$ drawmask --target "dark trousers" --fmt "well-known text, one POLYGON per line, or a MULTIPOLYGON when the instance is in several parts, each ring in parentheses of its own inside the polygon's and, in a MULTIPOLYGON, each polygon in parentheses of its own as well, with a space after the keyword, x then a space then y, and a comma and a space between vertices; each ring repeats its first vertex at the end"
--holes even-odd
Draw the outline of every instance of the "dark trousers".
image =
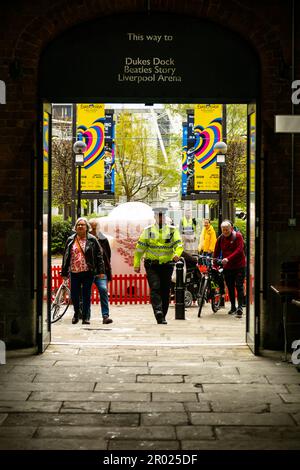
POLYGON ((82 320, 89 320, 90 318, 91 291, 94 275, 90 270, 85 272, 73 273, 71 272, 70 276, 71 284, 71 297, 74 309, 74 316, 78 318, 80 310, 80 296, 82 292, 82 320))
POLYGON ((147 277, 148 282, 150 289, 150 298, 154 313, 158 312, 162 312, 164 317, 165 317, 168 311, 169 306, 171 282, 171 278, 173 270, 173 264, 168 263, 159 265, 160 264, 151 264, 145 261, 145 266, 147 277))
POLYGON ((238 308, 242 309, 244 301, 244 290, 243 286, 245 277, 245 268, 240 268, 238 269, 229 269, 223 271, 225 280, 227 287, 232 310, 236 309, 235 308, 235 287, 237 291, 238 308))

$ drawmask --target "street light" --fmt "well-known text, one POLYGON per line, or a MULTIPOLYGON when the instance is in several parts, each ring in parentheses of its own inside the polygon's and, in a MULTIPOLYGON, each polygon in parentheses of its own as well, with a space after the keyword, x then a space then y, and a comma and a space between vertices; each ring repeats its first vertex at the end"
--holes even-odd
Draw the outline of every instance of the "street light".
POLYGON ((81 140, 79 140, 74 143, 73 148, 73 149, 75 156, 74 162, 76 167, 78 168, 78 184, 77 197, 78 195, 77 202, 77 219, 82 216, 81 215, 81 168, 84 164, 84 154, 87 148, 87 146, 85 142, 81 140))
POLYGON ((224 166, 225 168, 226 162, 227 145, 225 142, 219 141, 221 142, 217 142, 214 146, 214 151, 217 151, 217 159, 216 163, 219 168, 219 197, 218 218, 219 233, 221 233, 221 226, 223 215, 222 205, 223 200, 222 202, 223 170, 224 166))

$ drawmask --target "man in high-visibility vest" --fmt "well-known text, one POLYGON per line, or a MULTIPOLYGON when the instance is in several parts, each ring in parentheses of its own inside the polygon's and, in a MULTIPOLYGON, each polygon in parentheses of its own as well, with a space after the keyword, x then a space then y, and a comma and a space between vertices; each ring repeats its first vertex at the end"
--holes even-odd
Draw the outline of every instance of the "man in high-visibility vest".
POLYGON ((185 251, 189 253, 196 253, 197 249, 195 242, 196 242, 196 235, 197 223, 196 219, 192 217, 192 212, 189 208, 185 213, 180 222, 180 233, 182 234, 182 238, 185 251))
POLYGON ((179 230, 174 226, 166 223, 166 215, 167 209, 162 207, 153 209, 155 218, 155 223, 145 228, 140 236, 136 246, 134 257, 134 272, 140 273, 140 263, 143 256, 144 258, 144 264, 150 289, 150 297, 153 310, 156 320, 158 324, 167 324, 166 317, 169 305, 170 296, 171 278, 174 266, 182 254, 183 248, 179 230))

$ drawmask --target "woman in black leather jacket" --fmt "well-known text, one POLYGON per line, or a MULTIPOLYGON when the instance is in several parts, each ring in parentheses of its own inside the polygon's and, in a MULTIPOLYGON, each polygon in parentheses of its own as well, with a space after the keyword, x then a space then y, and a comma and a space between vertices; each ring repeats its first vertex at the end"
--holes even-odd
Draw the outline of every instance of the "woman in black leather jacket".
POLYGON ((74 315, 71 323, 75 324, 79 321, 80 305, 80 294, 82 291, 82 324, 90 324, 90 314, 91 290, 94 277, 104 278, 105 274, 102 252, 102 250, 96 238, 89 233, 90 226, 87 220, 81 217, 76 221, 74 229, 76 232, 67 239, 64 252, 61 275, 65 280, 70 274, 71 293, 71 297, 74 309, 74 315))

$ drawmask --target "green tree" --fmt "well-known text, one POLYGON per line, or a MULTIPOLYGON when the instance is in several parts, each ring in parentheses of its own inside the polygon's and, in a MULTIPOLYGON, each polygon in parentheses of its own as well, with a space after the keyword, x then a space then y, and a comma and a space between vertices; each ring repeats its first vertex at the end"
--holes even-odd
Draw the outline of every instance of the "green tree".
POLYGON ((226 161, 226 166, 224 178, 224 191, 227 195, 229 204, 229 218, 234 220, 235 214, 235 207, 238 206, 245 209, 246 208, 247 188, 247 130, 247 106, 243 104, 231 104, 226 106, 227 114, 226 118, 227 126, 227 141, 228 147, 226 161))
POLYGON ((52 142, 52 205, 57 206, 63 210, 63 214, 64 220, 67 220, 71 213, 72 185, 72 141, 61 138, 55 138, 52 142))
POLYGON ((116 196, 125 195, 127 201, 150 201, 156 198, 160 187, 172 187, 175 182, 179 182, 180 177, 178 168, 174 168, 173 163, 174 156, 170 162, 169 159, 173 153, 174 149, 171 145, 167 151, 167 162, 162 159, 157 146, 157 140, 150 122, 143 119, 139 116, 126 111, 119 114, 116 126, 116 196))

